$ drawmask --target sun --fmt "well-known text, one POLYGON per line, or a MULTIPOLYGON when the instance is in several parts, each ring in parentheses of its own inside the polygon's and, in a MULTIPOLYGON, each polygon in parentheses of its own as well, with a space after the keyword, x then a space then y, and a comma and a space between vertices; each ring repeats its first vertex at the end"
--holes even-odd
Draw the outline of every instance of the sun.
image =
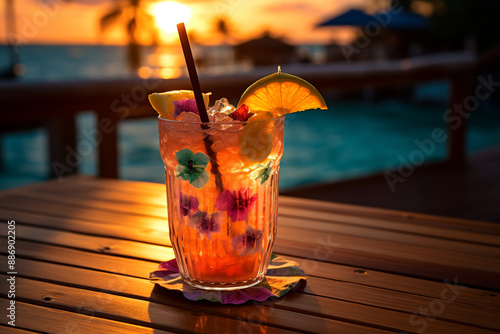
POLYGON ((189 7, 174 1, 163 1, 151 5, 150 10, 151 13, 154 17, 157 25, 161 31, 166 35, 170 35, 177 32, 176 25, 181 22, 187 23, 192 13, 192 11, 189 7))

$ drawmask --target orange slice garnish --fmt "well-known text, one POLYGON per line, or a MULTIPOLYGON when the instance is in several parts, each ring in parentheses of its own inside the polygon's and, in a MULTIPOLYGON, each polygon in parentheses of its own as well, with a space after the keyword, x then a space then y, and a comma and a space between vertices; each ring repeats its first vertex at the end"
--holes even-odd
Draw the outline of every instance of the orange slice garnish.
POLYGON ((312 109, 327 109, 326 102, 316 88, 303 79, 293 75, 282 73, 278 66, 278 72, 265 77, 257 81, 247 88, 239 100, 238 107, 245 103, 249 107, 252 112, 261 111, 268 111, 272 113, 276 116, 312 109))

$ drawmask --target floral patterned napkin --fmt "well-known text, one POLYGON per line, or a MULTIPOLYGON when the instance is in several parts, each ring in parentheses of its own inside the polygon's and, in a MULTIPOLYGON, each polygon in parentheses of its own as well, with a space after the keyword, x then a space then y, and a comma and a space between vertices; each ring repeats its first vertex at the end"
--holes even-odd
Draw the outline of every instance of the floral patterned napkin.
POLYGON ((306 280, 305 274, 296 262, 288 260, 280 256, 272 254, 268 269, 264 280, 256 286, 244 289, 229 291, 211 291, 195 288, 184 283, 180 274, 176 259, 174 259, 160 263, 157 270, 150 273, 150 282, 157 284, 169 290, 181 291, 186 298, 190 300, 207 300, 224 304, 242 304, 250 300, 262 302, 271 297, 281 297, 296 287, 301 280, 306 280))

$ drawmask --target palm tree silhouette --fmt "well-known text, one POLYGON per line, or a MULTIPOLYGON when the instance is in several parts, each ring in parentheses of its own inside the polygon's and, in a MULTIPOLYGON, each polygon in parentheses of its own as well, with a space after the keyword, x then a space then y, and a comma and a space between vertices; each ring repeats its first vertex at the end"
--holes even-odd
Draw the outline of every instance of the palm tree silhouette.
POLYGON ((228 43, 228 41, 233 40, 233 30, 229 21, 226 16, 219 16, 215 18, 215 19, 213 27, 217 34, 222 37, 222 39, 224 43, 228 43))
POLYGON ((147 31, 152 38, 153 44, 157 44, 158 38, 158 30, 155 28, 153 16, 147 12, 141 4, 141 0, 115 0, 115 3, 111 10, 100 18, 100 24, 101 32, 104 32, 117 23, 124 23, 124 25, 128 40, 127 49, 127 58, 129 69, 134 72, 140 67, 141 61, 141 45, 138 37, 141 31, 147 31))

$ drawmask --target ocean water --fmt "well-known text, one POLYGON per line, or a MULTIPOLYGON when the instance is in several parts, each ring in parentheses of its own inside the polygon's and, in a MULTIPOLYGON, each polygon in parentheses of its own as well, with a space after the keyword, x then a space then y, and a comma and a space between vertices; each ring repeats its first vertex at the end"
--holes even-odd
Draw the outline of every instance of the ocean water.
MULTIPOLYGON (((285 116, 285 148, 280 171, 280 190, 288 189, 300 186, 356 178, 397 168, 402 160, 409 160, 412 153, 419 149, 415 141, 423 141, 430 138, 433 130, 439 128, 446 130, 443 114, 446 109, 446 98, 449 87, 444 83, 433 83, 416 87, 412 101, 400 101, 386 100, 374 102, 359 100, 328 99, 329 111, 310 111, 285 116)), ((129 76, 122 47, 74 47, 62 46, 54 47, 32 46, 20 54, 27 71, 22 80, 94 79, 129 76)), ((46 131, 38 130, 0 134, 0 190, 45 180, 49 174, 48 141, 46 131)), ((164 183, 163 166, 159 151, 157 123, 155 118, 122 121, 119 126, 120 178, 164 183)), ((500 106, 492 100, 486 100, 469 119, 467 138, 467 151, 471 153, 500 143, 500 106)), ((79 173, 96 174, 95 150, 83 158, 79 167, 79 173)), ((95 120, 91 113, 83 113, 78 116, 78 138, 83 139, 82 130, 93 128, 95 120)), ((435 145, 433 152, 425 155, 425 163, 444 159, 446 155, 446 143, 435 145)), ((7 60, 5 49, 0 48, 0 71, 7 60)))
MULTIPOLYGON (((127 70, 126 55, 126 49, 122 46, 103 46, 73 45, 69 46, 61 45, 27 45, 19 47, 19 58, 24 67, 25 72, 20 78, 20 80, 27 81, 44 81, 84 79, 123 78, 133 75, 127 70)), ((9 62, 9 54, 6 46, 0 46, 0 72, 6 68, 9 62)), ((146 58, 151 51, 151 48, 145 48, 143 52, 146 58)))

